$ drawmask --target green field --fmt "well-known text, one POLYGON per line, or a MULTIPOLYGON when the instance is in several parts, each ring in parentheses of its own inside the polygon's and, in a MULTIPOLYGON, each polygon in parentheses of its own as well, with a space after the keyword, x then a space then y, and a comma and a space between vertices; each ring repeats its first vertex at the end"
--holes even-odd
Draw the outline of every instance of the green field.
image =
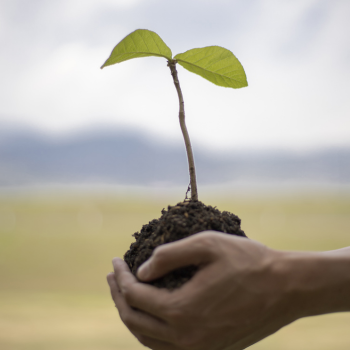
MULTIPOLYGON (((118 314, 110 298, 105 277, 111 269, 111 259, 115 256, 122 256, 133 239, 131 235, 151 219, 160 216, 160 210, 168 204, 175 204, 177 199, 169 198, 147 200, 143 197, 89 194, 3 195, 0 201, 0 349, 9 350, 21 349, 50 350, 77 350, 142 349, 119 320, 118 314)), ((208 196, 200 198, 207 204, 215 205, 221 210, 229 210, 242 218, 242 227, 249 237, 276 249, 301 250, 330 250, 350 245, 350 195, 298 195, 262 197, 218 198, 208 196)), ((254 350, 313 350, 350 350, 350 314, 343 313, 311 318, 298 321, 250 348, 254 350)))

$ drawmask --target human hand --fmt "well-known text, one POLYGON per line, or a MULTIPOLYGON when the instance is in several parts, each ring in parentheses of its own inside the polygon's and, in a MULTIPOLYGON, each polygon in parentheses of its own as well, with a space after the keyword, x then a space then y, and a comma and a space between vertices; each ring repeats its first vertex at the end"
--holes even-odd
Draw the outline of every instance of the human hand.
POLYGON ((177 268, 193 264, 199 266, 199 270, 194 277, 179 289, 172 291, 156 288, 138 281, 130 272, 124 261, 120 259, 113 259, 115 273, 107 275, 113 298, 122 320, 141 343, 155 350, 183 350, 188 349, 215 350, 228 349, 233 350, 244 349, 271 334, 299 317, 298 309, 292 304, 287 292, 282 265, 278 263, 283 256, 282 252, 272 250, 254 241, 208 230, 182 240, 157 247, 150 259, 141 266, 138 272, 138 278, 143 281, 151 281, 177 268))

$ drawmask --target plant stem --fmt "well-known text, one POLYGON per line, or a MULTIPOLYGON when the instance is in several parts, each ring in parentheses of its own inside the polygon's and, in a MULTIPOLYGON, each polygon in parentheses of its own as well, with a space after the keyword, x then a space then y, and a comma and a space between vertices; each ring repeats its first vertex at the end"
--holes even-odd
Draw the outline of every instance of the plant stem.
POLYGON ((168 63, 178 95, 179 101, 179 119, 182 133, 184 138, 187 155, 188 161, 190 178, 191 192, 191 201, 198 201, 198 195, 197 188, 195 167, 193 154, 190 140, 185 121, 184 101, 178 78, 176 67, 176 60, 169 60, 168 63))

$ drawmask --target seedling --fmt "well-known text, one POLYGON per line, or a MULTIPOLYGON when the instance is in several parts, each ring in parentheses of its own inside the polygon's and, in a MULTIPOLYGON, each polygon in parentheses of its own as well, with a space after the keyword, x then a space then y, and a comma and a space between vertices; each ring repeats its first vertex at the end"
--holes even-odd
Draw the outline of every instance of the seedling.
POLYGON ((186 148, 189 168, 191 197, 191 201, 198 201, 198 193, 197 189, 195 165, 191 144, 185 121, 184 101, 178 77, 176 66, 177 62, 186 69, 202 77, 219 86, 233 88, 242 88, 248 85, 245 73, 241 64, 231 51, 219 46, 210 46, 202 48, 195 48, 179 54, 173 57, 170 49, 156 33, 148 30, 138 29, 127 36, 116 45, 111 54, 101 68, 135 58, 152 56, 163 57, 167 60, 178 96, 179 100, 179 120, 186 148))
MULTIPOLYGON (((185 122, 184 102, 176 68, 177 63, 181 65, 188 70, 199 75, 217 85, 225 87, 238 88, 247 86, 246 76, 242 66, 232 52, 219 46, 212 46, 190 50, 172 57, 172 53, 170 49, 157 34, 151 31, 139 29, 131 33, 115 46, 110 56, 101 68, 135 58, 152 56, 163 57, 167 60, 179 99, 179 116, 180 124, 185 143, 188 160, 190 179, 190 184, 186 194, 185 201, 179 203, 175 206, 168 206, 168 210, 163 209, 161 218, 152 220, 139 231, 133 234, 137 242, 132 243, 129 250, 125 253, 124 258, 132 273, 136 276, 138 267, 151 256, 154 249, 159 245, 175 241, 206 230, 213 230, 245 237, 245 233, 240 228, 241 220, 235 215, 225 211, 221 212, 217 209, 203 204, 198 198, 195 167, 192 149, 185 122), (191 200, 186 202, 188 190, 191 190, 191 200)), ((177 288, 190 279, 197 270, 197 266, 187 266, 172 272, 165 276, 150 283, 158 287, 172 289, 177 288)))

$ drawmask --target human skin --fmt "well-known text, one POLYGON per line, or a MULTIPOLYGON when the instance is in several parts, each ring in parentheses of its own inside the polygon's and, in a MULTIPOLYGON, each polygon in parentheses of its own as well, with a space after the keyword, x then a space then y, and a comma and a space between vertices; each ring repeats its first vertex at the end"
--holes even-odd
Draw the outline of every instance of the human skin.
POLYGON ((330 252, 290 252, 273 250, 255 241, 212 231, 205 231, 179 241, 157 247, 150 259, 139 268, 137 278, 133 276, 125 262, 118 258, 113 259, 114 273, 110 273, 107 277, 113 299, 123 322, 142 344, 154 350, 235 350, 244 349, 300 318, 328 313, 350 311, 350 247, 330 252), (140 281, 151 281, 177 268, 193 264, 199 266, 199 270, 194 277, 180 288, 173 291, 153 287, 140 281))

